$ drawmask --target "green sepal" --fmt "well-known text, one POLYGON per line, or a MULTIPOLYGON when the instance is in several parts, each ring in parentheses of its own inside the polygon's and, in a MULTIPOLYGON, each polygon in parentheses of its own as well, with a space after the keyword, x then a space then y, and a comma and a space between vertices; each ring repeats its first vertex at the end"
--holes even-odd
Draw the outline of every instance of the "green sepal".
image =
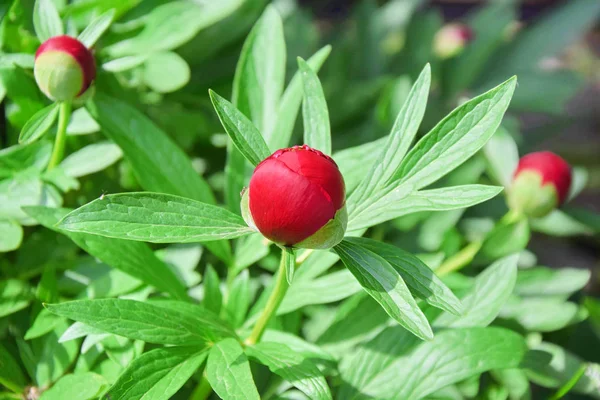
POLYGON ((514 179, 507 196, 509 208, 514 211, 525 215, 532 218, 540 218, 545 216, 558 207, 559 203, 556 188, 550 183, 543 185, 541 175, 533 171, 523 171, 514 179))
POLYGON ((295 248, 320 249, 328 249, 333 247, 342 241, 346 231, 348 219, 346 204, 342 208, 337 211, 333 219, 332 219, 315 233, 302 241, 294 245, 295 248))

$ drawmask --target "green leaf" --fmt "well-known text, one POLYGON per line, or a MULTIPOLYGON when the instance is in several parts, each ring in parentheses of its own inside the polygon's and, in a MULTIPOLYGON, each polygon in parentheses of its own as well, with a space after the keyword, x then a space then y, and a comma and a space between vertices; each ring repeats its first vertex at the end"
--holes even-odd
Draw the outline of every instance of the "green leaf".
POLYGON ((25 387, 25 378, 19 365, 10 352, 0 343, 0 384, 16 393, 22 393, 25 387))
POLYGON ((253 122, 260 132, 271 132, 276 118, 284 83, 285 73, 286 51, 281 17, 274 6, 268 6, 249 34, 244 44, 237 66, 233 86, 232 102, 238 110, 253 122))
POLYGON ((191 73, 189 65, 181 56, 174 52, 158 52, 152 54, 145 59, 143 70, 143 80, 146 85, 156 92, 161 93, 168 93, 176 91, 184 87, 189 82, 191 73))
POLYGON ((41 43, 54 36, 58 36, 64 34, 64 28, 57 9, 53 1, 51 0, 36 0, 33 13, 33 23, 36 34, 41 43))
POLYGON ((116 299, 99 299, 97 300, 81 300, 45 305, 50 312, 91 326, 109 333, 151 343, 179 345, 203 345, 208 342, 213 342, 223 337, 234 336, 233 332, 222 324, 210 313, 187 303, 177 302, 179 309, 165 302, 151 304, 132 300, 116 299), (194 313, 184 308, 186 304, 194 308, 194 313))
POLYGON ((237 241, 235 250, 233 270, 230 272, 236 275, 241 271, 246 268, 265 257, 269 253, 271 242, 259 233, 253 233, 242 238, 237 241))
POLYGON ((563 268, 557 269, 545 267, 536 267, 519 271, 514 292, 521 296, 562 296, 566 298, 585 287, 589 281, 592 273, 587 269, 571 268, 563 268))
MULTIPOLYGON (((269 132, 262 132, 270 148, 277 149, 288 147, 292 136, 295 123, 302 100, 303 96, 303 85, 301 71, 297 71, 292 78, 288 86, 283 93, 278 110, 277 119, 273 129, 269 132)), ((331 46, 327 45, 322 48, 306 61, 313 71, 318 72, 329 55, 331 51, 331 46)), ((344 176, 348 187, 346 175, 344 176)))
POLYGON ((282 254, 285 270, 286 275, 286 279, 289 285, 291 285, 293 280, 296 267, 296 258, 294 249, 282 248, 282 254))
MULTIPOLYGON (((542 342, 534 348, 544 352, 550 353, 552 357, 550 364, 533 369, 526 369, 527 375, 531 381, 540 386, 551 388, 557 388, 562 386, 573 377, 574 374, 586 363, 577 356, 569 352, 563 348, 555 344, 546 342, 542 342)), ((573 389, 574 392, 590 395, 595 398, 600 398, 600 365, 589 363, 587 365, 586 372, 576 384, 573 389)))
POLYGON ((112 23, 115 16, 115 10, 111 9, 93 20, 91 22, 78 36, 78 40, 82 43, 88 48, 92 48, 96 42, 109 27, 112 23))
POLYGON ((25 334, 24 339, 29 340, 42 336, 54 330, 56 327, 63 319, 55 315, 44 309, 43 308, 37 316, 30 327, 25 334))
POLYGON ((67 135, 86 135, 101 131, 100 130, 100 127, 92 117, 89 113, 86 108, 79 108, 73 112, 69 121, 67 128, 67 135))
POLYGON ((420 399, 444 387, 489 370, 517 367, 528 349, 523 338, 515 332, 501 328, 492 327, 445 330, 437 334, 433 340, 419 343, 404 354, 397 358, 360 389, 360 395, 353 398, 420 399))
POLYGON ((222 20, 236 11, 243 3, 239 0, 225 0, 218 2, 206 2, 198 3, 183 1, 171 2, 154 7, 144 18, 144 29, 138 34, 125 40, 120 41, 113 45, 106 48, 106 52, 113 57, 120 57, 128 55, 148 54, 161 51, 175 49, 194 38, 200 31, 222 20))
POLYGON ((23 229, 21 225, 16 221, 12 219, 0 218, 0 252, 7 252, 15 250, 19 248, 21 244, 23 237, 23 229))
POLYGON ((60 378, 70 367, 77 357, 79 350, 79 345, 75 340, 67 343, 60 343, 59 339, 67 328, 68 324, 64 321, 61 321, 52 332, 42 338, 35 339, 31 345, 35 354, 35 365, 34 380, 37 385, 41 387, 46 387, 60 378))
POLYGON ((109 195, 93 201, 71 212, 60 221, 59 228, 67 231, 89 233, 114 238, 162 243, 186 243, 235 238, 252 232, 242 218, 222 208, 182 197, 157 193, 140 192, 109 195))
POLYGON ((27 122, 21 131, 19 138, 19 143, 24 144, 28 144, 34 142, 48 132, 53 126, 58 116, 59 110, 58 103, 54 103, 42 109, 32 116, 27 122))
POLYGON ((250 306, 251 298, 249 275, 248 270, 243 270, 233 281, 230 286, 225 311, 232 326, 236 328, 240 326, 243 322, 250 306))
POLYGON ((102 128, 102 132, 121 148, 125 157, 130 163, 141 186, 146 190, 172 194, 214 204, 215 199, 209 186, 194 170, 190 160, 180 148, 161 130, 142 113, 123 101, 97 93, 92 101, 86 104, 88 110, 102 128))
POLYGON ((302 109, 304 130, 304 143, 329 155, 331 154, 331 137, 329 115, 325 98, 321 84, 316 74, 308 64, 302 59, 298 57, 298 64, 303 83, 303 89, 304 93, 302 105, 302 109))
POLYGON ((47 141, 41 141, 26 145, 16 145, 0 150, 0 177, 10 177, 17 172, 28 168, 32 168, 40 172, 44 170, 49 160, 52 149, 52 144, 47 141))
POLYGON ((490 324, 498 315, 502 307, 506 303, 514 288, 516 280, 518 255, 513 255, 497 261, 491 265, 478 275, 471 290, 464 295, 461 300, 465 310, 462 315, 458 316, 445 313, 438 317, 433 324, 436 328, 444 327, 448 328, 469 327, 484 327, 490 324))
POLYGON ((361 291, 361 286, 354 277, 348 270, 344 270, 333 272, 315 279, 308 277, 304 279, 300 279, 299 272, 307 265, 302 265, 297 274, 298 276, 294 283, 289 289, 278 310, 279 315, 285 314, 308 305, 325 304, 336 302, 351 296, 356 293, 361 291))
POLYGON ((290 383, 312 399, 333 399, 326 381, 322 373, 311 361, 300 354, 295 352, 283 344, 263 342, 247 348, 246 352, 249 357, 268 367, 274 373, 290 383))
POLYGON ((554 298, 530 298, 520 299, 514 296, 503 308, 500 314, 501 317, 507 319, 513 319, 528 331, 533 332, 551 332, 559 330, 567 326, 579 323, 587 317, 587 310, 580 308, 577 304, 554 298))
POLYGON ((222 124, 234 145, 244 156, 247 160, 255 166, 270 155, 271 153, 260 133, 248 118, 234 107, 231 103, 211 90, 209 90, 210 98, 222 124))
POLYGON ((126 273, 158 289, 166 292, 179 299, 187 299, 185 287, 165 264, 161 262, 145 243, 107 238, 101 236, 70 232, 57 229, 56 224, 71 210, 65 209, 54 209, 43 207, 27 207, 25 211, 44 226, 64 234, 88 253, 105 263, 126 273))
POLYGON ((300 354, 306 358, 313 359, 331 361, 335 360, 333 356, 319 347, 302 339, 290 333, 271 329, 267 329, 262 337, 261 342, 270 342, 283 344, 288 347, 293 351, 300 354))
POLYGON ((354 217, 349 219, 347 231, 350 232, 370 227, 401 216, 422 211, 445 211, 470 207, 493 198, 502 191, 502 187, 475 184, 416 191, 411 193, 411 187, 402 185, 397 189, 390 192, 360 211, 355 213, 354 217))
POLYGON ((198 244, 175 244, 160 250, 155 253, 173 272, 186 287, 192 287, 198 285, 202 279, 201 274, 195 270, 201 259, 203 252, 202 246, 198 244))
POLYGON ((218 315, 220 312, 222 304, 222 294, 220 288, 220 281, 219 277, 213 267, 209 264, 206 269, 204 275, 204 295, 203 299, 202 304, 206 309, 218 315))
POLYGON ((582 219, 576 218, 563 210, 556 209, 551 212, 551 213, 544 217, 531 220, 531 227, 534 231, 557 237, 568 237, 584 235, 591 235, 595 232, 593 228, 589 223, 591 218, 582 219))
POLYGON ((120 72, 130 70, 144 63, 148 59, 149 55, 133 55, 119 58, 106 62, 102 65, 102 69, 109 72, 120 72))
POLYGON ((122 158, 123 153, 119 147, 113 143, 105 141, 88 145, 69 155, 61 162, 60 166, 68 176, 75 178, 92 174, 101 171, 110 166, 122 158))
POLYGON ((514 172, 518 166, 519 157, 517 144, 508 131, 501 126, 483 148, 488 164, 488 171, 496 181, 505 187, 509 187, 512 181, 514 172))
POLYGON ((387 136, 373 141, 369 142, 353 147, 338 151, 333 154, 333 158, 340 170, 344 178, 347 194, 350 194, 362 183, 370 170, 361 167, 365 165, 373 165, 380 155, 381 149, 387 141, 387 136))
POLYGON ((516 78, 513 77, 504 83, 489 91, 465 103, 453 111, 439 123, 414 146, 404 159, 389 183, 390 187, 396 187, 400 184, 417 189, 427 186, 445 175, 461 164, 482 148, 498 127, 508 106, 516 85, 516 78))
POLYGON ((1 281, 0 282, 0 318, 7 316, 27 307, 33 298, 30 286, 26 282, 15 279, 6 279, 1 281))
POLYGON ((479 259, 487 261, 495 260, 502 257, 519 252, 527 247, 530 237, 530 232, 528 220, 524 219, 523 220, 512 222, 505 224, 501 223, 496 226, 486 237, 478 255, 479 259))
POLYGON ((167 400, 179 390, 199 367, 206 358, 208 353, 205 349, 185 347, 167 347, 150 350, 134 360, 120 376, 107 393, 108 397, 113 400, 136 399, 157 400, 167 400))
POLYGON ((348 199, 349 215, 351 219, 355 210, 366 207, 379 197, 377 192, 383 189, 388 180, 392 177, 412 143, 420 125, 426 108, 431 78, 431 70, 428 63, 412 88, 407 98, 399 112, 393 127, 385 142, 381 147, 378 155, 369 172, 363 179, 360 184, 348 199))
POLYGON ((342 261, 363 287, 365 291, 375 299, 394 320, 420 338, 425 339, 433 339, 433 333, 425 316, 419 308, 399 273, 384 259, 375 253, 346 238, 341 243, 334 247, 334 251, 339 255, 342 261))
POLYGON ((240 344, 235 339, 224 339, 214 345, 209 354, 206 369, 206 376, 213 390, 223 399, 260 399, 260 397, 252 376, 249 363, 240 344))
POLYGON ((58 400, 67 399, 90 400, 99 397, 101 393, 108 385, 106 379, 100 375, 90 372, 78 373, 65 375, 60 379, 49 389, 42 393, 40 400, 58 400))
POLYGON ((455 314, 459 315, 464 311, 461 303, 447 286, 445 286, 429 267, 416 257, 409 253, 397 247, 374 240, 363 238, 349 238, 345 240, 369 250, 385 259, 402 277, 413 294, 430 304, 436 307, 455 314))

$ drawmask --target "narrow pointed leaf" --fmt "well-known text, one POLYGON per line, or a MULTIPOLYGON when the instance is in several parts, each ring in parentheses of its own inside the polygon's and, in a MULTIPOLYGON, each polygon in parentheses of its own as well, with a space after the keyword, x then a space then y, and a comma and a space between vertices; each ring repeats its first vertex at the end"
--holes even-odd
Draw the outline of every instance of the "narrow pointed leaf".
POLYGON ((272 372, 287 381, 300 390, 311 399, 324 400, 333 399, 326 381, 322 373, 313 362, 283 344, 269 342, 264 342, 247 348, 246 352, 249 357, 268 367, 272 372))
POLYGON ((198 242, 233 238, 252 233, 251 229, 245 224, 242 218, 222 208, 182 197, 156 193, 140 192, 104 196, 104 198, 95 200, 75 210, 63 218, 59 224, 59 228, 72 232, 82 232, 114 238, 162 243, 179 243, 198 242))
POLYGON ((235 399, 260 400, 259 394, 253 379, 248 360, 240 344, 235 339, 224 339, 214 345, 209 354, 206 369, 206 375, 209 383, 218 396, 224 399, 235 399))
POLYGON ((209 91, 210 98, 222 124, 233 143, 249 162, 255 166, 270 155, 270 151, 261 134, 247 117, 233 106, 230 102, 212 91, 209 91))
POLYGON ((349 214, 353 214, 355 209, 361 209, 377 198, 377 192, 382 189, 385 184, 397 169, 413 141, 425 113, 431 78, 431 70, 428 64, 421 73, 411 90, 397 117, 393 127, 385 142, 379 151, 379 155, 370 170, 348 200, 349 214))
POLYGON ((111 9, 92 21, 78 36, 78 40, 84 44, 88 48, 93 47, 96 42, 109 27, 112 23, 115 15, 115 10, 111 9))
POLYGON ((296 257, 295 256, 295 251, 292 249, 283 249, 282 252, 283 252, 282 256, 285 259, 283 260, 285 268, 287 282, 291 285, 294 275, 296 266, 295 261, 296 257))
POLYGON ((416 189, 424 187, 436 181, 461 164, 482 148, 498 127, 513 95, 517 79, 513 77, 495 88, 465 103, 453 111, 439 123, 415 145, 407 155, 390 181, 390 187, 396 187, 400 183, 412 186, 416 189))
POLYGON ((52 128, 58 116, 59 110, 58 103, 54 103, 49 106, 44 108, 33 115, 27 122, 21 131, 19 138, 19 143, 24 144, 28 144, 33 142, 40 138, 52 128))
MULTIPOLYGON (((289 146, 295 123, 302 102, 303 92, 303 85, 301 71, 297 71, 292 78, 281 98, 280 105, 278 109, 277 121, 271 133, 267 132, 263 132, 266 140, 270 148, 275 149, 285 148, 289 146)), ((318 72, 332 50, 329 45, 322 48, 306 61, 313 71, 318 72)))
POLYGON ((56 224, 69 213, 70 209, 41 207, 26 207, 25 211, 42 225, 65 235, 90 255, 111 266, 141 280, 145 283, 165 292, 178 299, 184 300, 188 298, 185 287, 166 264, 157 258, 147 244, 133 241, 108 238, 100 236, 65 231, 57 228, 56 224))
POLYGON ((348 240, 344 240, 333 249, 340 257, 345 266, 350 270, 366 292, 374 298, 394 320, 417 336, 423 339, 433 339, 433 333, 425 316, 419 308, 399 273, 385 260, 378 255, 348 240))
POLYGON ((58 36, 64 34, 64 28, 57 9, 53 1, 51 0, 36 0, 33 15, 33 23, 35 32, 40 42, 43 42, 54 36, 58 36))
POLYGON ((140 340, 151 343, 179 345, 203 345, 208 342, 213 342, 224 337, 231 337, 235 335, 230 329, 217 320, 216 316, 198 307, 194 307, 194 312, 183 307, 186 303, 176 301, 177 307, 170 303, 160 304, 121 299, 101 299, 97 300, 79 300, 55 304, 44 305, 50 312, 88 325, 106 332, 136 340, 140 340))
POLYGON ((191 347, 166 347, 152 350, 143 354, 134 360, 120 376, 107 393, 106 397, 112 400, 136 399, 155 400, 164 400, 168 399, 177 392, 200 366, 207 356, 208 351, 204 349, 191 347))
POLYGON ((434 306, 454 314, 460 315, 463 310, 462 304, 451 291, 433 272, 429 267, 416 257, 409 253, 401 249, 391 245, 370 239, 362 238, 347 238, 346 240, 368 249, 382 257, 395 268, 402 277, 410 289, 412 293, 434 306))
POLYGON ((349 232, 370 227, 401 216, 422 211, 445 211, 470 207, 493 198, 502 191, 502 187, 474 184, 411 192, 411 187, 402 185, 381 198, 364 209, 352 219, 349 220, 348 227, 349 232))
POLYGON ((304 143, 329 155, 331 154, 331 137, 329 115, 327 105, 321 84, 314 71, 303 59, 298 58, 299 69, 302 77, 304 94, 302 107, 304 130, 304 143))

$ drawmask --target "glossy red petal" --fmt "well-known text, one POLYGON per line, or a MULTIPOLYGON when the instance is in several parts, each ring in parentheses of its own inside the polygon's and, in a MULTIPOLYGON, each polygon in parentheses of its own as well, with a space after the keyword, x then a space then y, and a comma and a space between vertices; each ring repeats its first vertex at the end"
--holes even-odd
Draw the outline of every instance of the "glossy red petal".
POLYGON ((252 216, 257 227, 264 236, 277 243, 288 245, 293 245, 305 239, 315 233, 331 219, 334 218, 336 210, 328 195, 320 185, 312 182, 306 177, 290 168, 283 162, 274 157, 270 157, 261 163, 256 169, 251 179, 249 187, 249 205, 252 216))

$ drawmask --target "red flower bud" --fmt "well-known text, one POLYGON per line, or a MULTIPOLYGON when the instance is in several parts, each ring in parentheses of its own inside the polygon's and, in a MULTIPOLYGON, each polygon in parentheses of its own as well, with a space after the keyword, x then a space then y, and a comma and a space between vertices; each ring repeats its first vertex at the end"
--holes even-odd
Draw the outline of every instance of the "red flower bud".
POLYGON ((451 23, 442 27, 436 34, 434 40, 434 52, 439 58, 444 59, 451 58, 459 54, 463 50, 467 43, 474 39, 474 33, 470 27, 466 25, 458 23, 451 23))
POLYGON ((264 236, 274 242, 282 245, 309 248, 328 248, 338 243, 343 237, 346 228, 347 216, 345 206, 345 187, 343 178, 335 162, 329 157, 319 151, 305 145, 278 150, 257 166, 250 181, 249 188, 244 195, 248 204, 251 221, 264 236))
POLYGON ((34 74, 38 85, 41 91, 52 100, 61 101, 70 101, 82 94, 87 90, 95 78, 96 72, 95 60, 90 50, 78 40, 69 36, 62 35, 50 38, 39 47, 35 55, 34 74))
POLYGON ((522 212, 531 217, 541 217, 547 214, 564 203, 568 197, 572 178, 570 165, 563 159, 550 151, 530 153, 521 158, 515 172, 513 182, 509 191, 509 204, 511 208, 522 212))

